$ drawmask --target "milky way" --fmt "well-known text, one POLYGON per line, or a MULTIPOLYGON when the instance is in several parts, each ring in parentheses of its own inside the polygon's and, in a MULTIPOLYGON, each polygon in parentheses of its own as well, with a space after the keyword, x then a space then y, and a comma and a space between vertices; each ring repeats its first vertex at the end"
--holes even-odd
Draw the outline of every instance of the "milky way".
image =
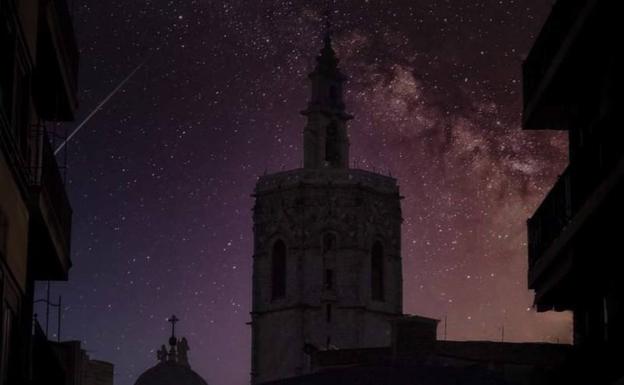
MULTIPOLYGON (((81 57, 79 122, 138 64, 149 58, 128 84, 73 138, 67 149, 69 194, 74 208, 73 263, 69 283, 53 283, 53 294, 64 295, 63 337, 83 340, 91 356, 116 363, 116 385, 132 385, 138 374, 155 363, 155 350, 167 340, 166 317, 174 312, 181 320, 178 330, 189 338, 191 365, 212 384, 243 384, 248 381, 250 336, 249 322, 252 242, 251 222, 252 192, 258 174, 300 167, 304 118, 297 113, 305 107, 308 95, 307 75, 321 44, 321 3, 294 1, 113 1, 75 0, 73 7, 81 57)), ((501 339, 503 327, 506 340, 569 341, 570 327, 568 314, 536 314, 526 283, 526 221, 566 163, 566 137, 554 133, 521 131, 521 64, 551 6, 542 0, 352 1, 334 2, 335 48, 350 79, 346 96, 348 109, 356 117, 349 125, 353 166, 395 175, 400 183, 403 199, 403 247, 405 311, 447 320, 447 339, 501 339)), ((71 130, 76 124, 56 129, 71 130)))

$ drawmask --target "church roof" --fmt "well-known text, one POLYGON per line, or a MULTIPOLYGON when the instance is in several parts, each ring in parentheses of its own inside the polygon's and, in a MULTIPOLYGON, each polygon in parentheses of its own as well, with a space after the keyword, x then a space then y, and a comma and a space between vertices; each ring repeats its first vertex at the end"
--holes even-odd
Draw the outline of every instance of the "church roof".
POLYGON ((178 363, 168 362, 161 362, 146 371, 139 377, 135 383, 135 385, 207 385, 207 383, 195 372, 188 366, 180 365, 178 363))
POLYGON ((204 379, 191 369, 188 357, 189 346, 185 337, 178 339, 175 335, 175 323, 179 321, 175 315, 167 320, 172 324, 172 333, 169 339, 169 350, 163 344, 157 353, 158 363, 141 374, 134 385, 208 385, 204 379))

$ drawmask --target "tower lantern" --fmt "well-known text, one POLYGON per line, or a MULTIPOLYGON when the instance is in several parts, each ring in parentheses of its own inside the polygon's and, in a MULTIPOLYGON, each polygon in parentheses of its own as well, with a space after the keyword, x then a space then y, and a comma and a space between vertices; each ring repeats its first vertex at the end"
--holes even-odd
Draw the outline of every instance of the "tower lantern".
POLYGON ((343 98, 343 86, 347 78, 340 70, 338 66, 339 61, 332 46, 331 29, 328 25, 323 41, 323 47, 316 59, 316 67, 308 76, 311 83, 311 93, 307 108, 302 113, 307 119, 307 124, 304 130, 304 168, 349 168, 349 145, 346 122, 354 117, 345 112, 345 104, 343 98))

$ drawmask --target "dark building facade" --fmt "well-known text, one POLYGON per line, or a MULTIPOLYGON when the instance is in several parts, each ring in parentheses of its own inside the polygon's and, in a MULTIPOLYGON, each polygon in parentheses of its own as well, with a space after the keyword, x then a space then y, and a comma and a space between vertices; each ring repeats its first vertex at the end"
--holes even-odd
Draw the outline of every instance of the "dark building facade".
POLYGON ((105 361, 91 359, 87 353, 82 347, 80 341, 64 341, 62 342, 48 342, 61 365, 62 370, 64 374, 64 385, 113 385, 114 381, 114 365, 105 361))
POLYGON ((574 313, 575 364, 571 366, 571 372, 577 373, 569 383, 608 384, 624 381, 624 281, 621 277, 623 264, 622 228, 624 185, 624 131, 621 123, 623 74, 624 62, 619 48, 624 45, 624 35, 620 30, 622 2, 609 0, 559 0, 555 5, 524 64, 524 129, 567 130, 569 138, 569 164, 528 222, 529 269, 528 284, 535 292, 535 305, 539 311, 568 310, 574 313), (575 370, 582 367, 582 375, 575 370))
POLYGON ((65 0, 0 0, 0 298, 0 384, 25 384, 31 381, 36 370, 33 366, 33 293, 35 280, 65 280, 70 266, 71 209, 60 172, 46 130, 46 122, 72 121, 77 104, 76 98, 78 53, 69 10, 65 0))
POLYGON ((26 384, 33 385, 114 385, 114 365, 108 362, 91 359, 81 345, 81 341, 69 341, 57 342, 49 340, 37 322, 35 321, 31 352, 31 361, 32 373, 26 384))
POLYGON ((391 344, 384 347, 355 349, 321 350, 310 352, 312 371, 306 375, 271 382, 265 385, 432 385, 451 384, 474 385, 548 385, 557 383, 558 375, 566 361, 570 345, 565 345, 538 343, 505 343, 486 341, 441 341, 436 339, 436 331, 437 321, 425 317, 411 316, 401 318, 392 323, 393 335, 391 344))
POLYGON ((401 212, 399 191, 395 178, 363 170, 350 168, 347 123, 352 117, 345 110, 343 99, 343 85, 346 79, 339 69, 337 59, 328 34, 309 80, 311 84, 311 97, 307 107, 302 113, 308 120, 303 132, 304 168, 261 176, 255 187, 252 315, 252 384, 310 373, 310 356, 304 352, 311 349, 360 348, 389 345, 391 336, 390 320, 402 315, 401 212))

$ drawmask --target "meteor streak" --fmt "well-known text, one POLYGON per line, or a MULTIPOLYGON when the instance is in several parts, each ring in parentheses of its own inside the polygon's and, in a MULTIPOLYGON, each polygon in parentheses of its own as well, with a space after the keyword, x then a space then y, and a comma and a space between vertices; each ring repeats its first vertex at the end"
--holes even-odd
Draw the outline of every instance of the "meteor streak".
POLYGON ((54 152, 54 155, 57 155, 62 148, 70 141, 86 123, 100 110, 101 110, 106 103, 127 83, 140 68, 144 65, 147 60, 142 62, 127 76, 98 104, 96 108, 89 113, 86 117, 71 133, 57 148, 54 152))

